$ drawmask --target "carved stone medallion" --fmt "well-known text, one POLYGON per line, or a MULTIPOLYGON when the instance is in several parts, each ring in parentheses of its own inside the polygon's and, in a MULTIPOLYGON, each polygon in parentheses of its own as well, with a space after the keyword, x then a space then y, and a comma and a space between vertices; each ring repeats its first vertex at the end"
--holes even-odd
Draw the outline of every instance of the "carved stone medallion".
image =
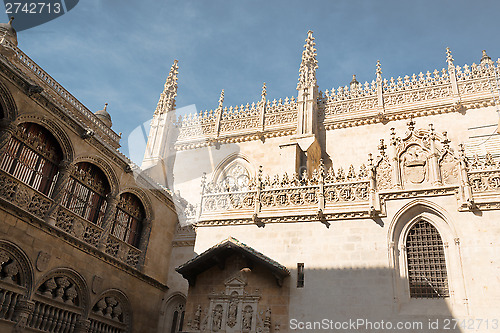
POLYGON ((41 272, 47 269, 49 263, 51 258, 51 256, 49 253, 42 251, 41 250, 38 254, 36 261, 36 269, 41 272))
POLYGON ((96 294, 98 293, 102 286, 103 280, 103 278, 97 275, 94 275, 92 282, 92 284, 91 288, 93 293, 96 294))

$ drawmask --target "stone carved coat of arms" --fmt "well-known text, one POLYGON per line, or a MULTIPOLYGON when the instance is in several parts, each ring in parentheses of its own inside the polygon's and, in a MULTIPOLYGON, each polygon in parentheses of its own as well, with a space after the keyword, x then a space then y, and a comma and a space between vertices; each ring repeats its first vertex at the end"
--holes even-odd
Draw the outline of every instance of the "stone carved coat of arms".
POLYGON ((427 176, 427 157, 425 152, 420 145, 411 145, 401 156, 401 164, 405 181, 414 184, 421 184, 426 180, 427 176))

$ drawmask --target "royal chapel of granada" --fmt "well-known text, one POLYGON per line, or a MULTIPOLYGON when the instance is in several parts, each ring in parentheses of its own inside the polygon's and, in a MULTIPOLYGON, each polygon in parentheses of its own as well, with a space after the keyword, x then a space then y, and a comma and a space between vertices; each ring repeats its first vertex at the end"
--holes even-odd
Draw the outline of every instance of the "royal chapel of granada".
POLYGON ((260 100, 234 106, 225 106, 223 90, 214 109, 181 116, 175 114, 179 65, 175 60, 154 111, 142 166, 135 165, 119 150, 121 136, 112 129, 112 121, 106 107, 93 113, 18 48, 17 34, 10 23, 0 24, 0 332, 148 333, 205 332, 384 332, 396 329, 406 332, 499 332, 500 326, 500 188, 499 82, 500 64, 478 49, 478 64, 456 64, 450 49, 443 56, 444 69, 385 79, 381 63, 375 64, 373 82, 359 83, 355 76, 344 88, 319 90, 316 78, 317 64, 314 34, 309 30, 300 60, 297 46, 298 88, 278 100, 268 100, 264 83, 260 100))

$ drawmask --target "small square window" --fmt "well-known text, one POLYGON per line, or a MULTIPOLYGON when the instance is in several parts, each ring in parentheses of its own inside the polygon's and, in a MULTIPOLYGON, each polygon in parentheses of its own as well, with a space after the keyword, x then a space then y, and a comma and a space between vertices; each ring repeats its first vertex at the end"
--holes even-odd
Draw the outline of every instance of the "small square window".
POLYGON ((304 263, 298 263, 297 266, 297 288, 303 288, 304 286, 304 263))

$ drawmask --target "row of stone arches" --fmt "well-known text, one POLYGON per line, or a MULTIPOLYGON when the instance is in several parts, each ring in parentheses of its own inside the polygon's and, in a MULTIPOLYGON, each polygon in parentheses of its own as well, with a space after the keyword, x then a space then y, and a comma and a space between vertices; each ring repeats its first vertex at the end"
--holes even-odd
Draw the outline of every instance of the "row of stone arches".
POLYGON ((0 117, 0 169, 55 201, 47 217, 56 220, 58 205, 63 206, 87 220, 110 232, 113 236, 142 250, 145 245, 141 240, 146 238, 143 234, 149 230, 149 224, 154 218, 152 204, 147 194, 137 186, 125 186, 121 188, 121 182, 113 167, 100 156, 75 153, 76 146, 65 132, 55 121, 34 113, 19 115, 14 100, 5 87, 0 84, 0 117))
MULTIPOLYGON (((47 332, 84 332, 99 333, 104 332, 121 333, 130 332, 132 316, 130 304, 126 295, 118 289, 108 289, 92 295, 84 277, 72 268, 56 268, 35 279, 35 272, 28 256, 16 244, 0 239, 0 320, 11 322, 16 327, 26 327, 47 332)), ((40 253, 37 262, 37 268, 40 264, 40 253)))

